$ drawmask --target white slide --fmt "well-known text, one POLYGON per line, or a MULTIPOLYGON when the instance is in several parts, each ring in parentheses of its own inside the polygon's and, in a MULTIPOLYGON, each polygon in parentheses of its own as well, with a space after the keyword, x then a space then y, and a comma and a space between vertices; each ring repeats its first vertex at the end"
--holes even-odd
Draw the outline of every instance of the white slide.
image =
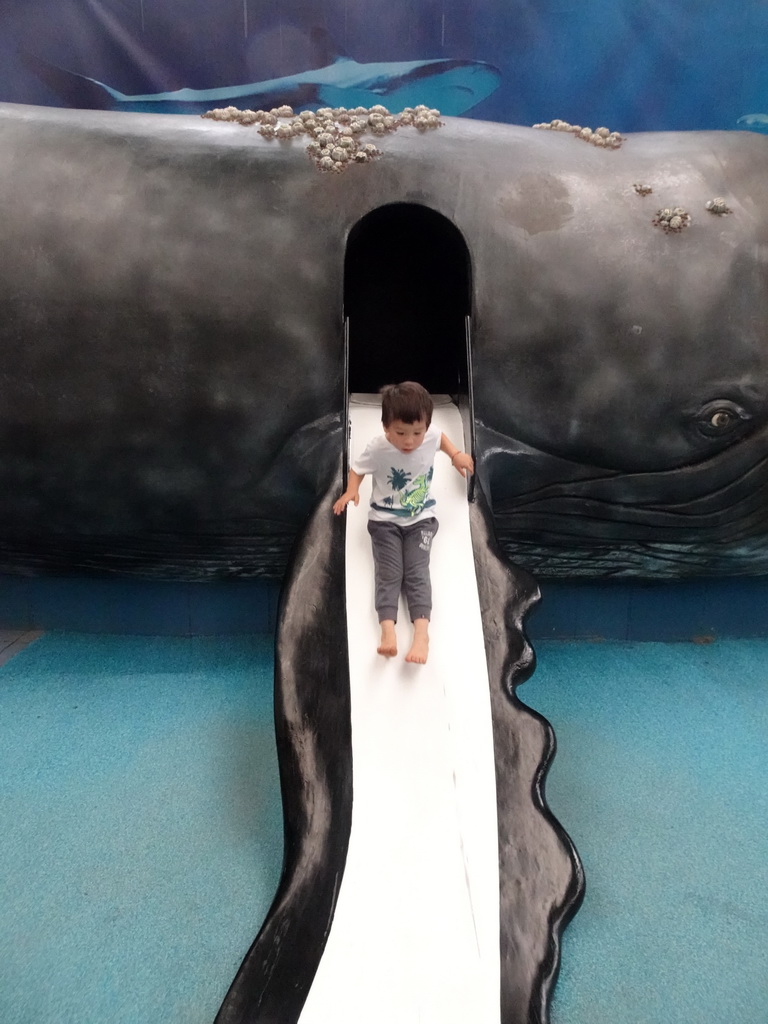
MULTIPOLYGON (((371 478, 364 480, 359 507, 348 506, 346 538, 346 591, 351 695, 353 788, 352 824, 347 861, 325 951, 300 1017, 300 1024, 500 1024, 499 883, 496 784, 488 678, 472 548, 465 481, 438 451, 432 488, 439 528, 431 554, 433 598, 430 651, 427 665, 408 665, 403 659, 410 645, 411 625, 402 602, 397 627, 399 654, 391 659, 376 654, 379 632, 373 601, 373 565, 366 525, 371 478)), ((353 395, 350 405, 352 457, 382 430, 379 396, 353 395)), ((448 399, 436 399, 433 423, 461 448, 464 444, 460 414, 448 399)))

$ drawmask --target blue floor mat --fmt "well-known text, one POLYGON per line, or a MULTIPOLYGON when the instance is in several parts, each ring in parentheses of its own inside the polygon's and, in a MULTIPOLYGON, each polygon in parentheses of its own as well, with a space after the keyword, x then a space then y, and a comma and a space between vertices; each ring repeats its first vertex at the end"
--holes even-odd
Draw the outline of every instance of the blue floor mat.
POLYGON ((709 644, 659 644, 539 643, 538 670, 518 692, 521 698, 550 719, 558 737, 558 752, 547 782, 548 801, 577 846, 585 865, 587 888, 584 904, 564 935, 562 972, 554 1000, 551 1024, 677 1024, 728 1022, 764 1024, 768 1021, 768 960, 765 949, 768 935, 768 641, 737 641, 709 644))
POLYGON ((180 639, 52 634, 40 639, 0 669, 1 774, 0 1020, 7 1024, 209 1024, 274 895, 282 857, 282 830, 272 718, 272 641, 263 637, 180 639))
MULTIPOLYGON (((272 641, 267 637, 160 638, 48 634, 0 668, 0 1021, 8 1024, 209 1024, 276 891, 282 855, 282 829, 272 719, 272 641)), ((711 644, 540 643, 536 675, 518 691, 521 698, 553 721, 560 746, 547 783, 548 801, 579 849, 587 874, 586 902, 564 935, 562 969, 553 1004, 552 1024, 767 1024, 768 970, 764 948, 768 919, 768 641, 723 641, 711 644)))

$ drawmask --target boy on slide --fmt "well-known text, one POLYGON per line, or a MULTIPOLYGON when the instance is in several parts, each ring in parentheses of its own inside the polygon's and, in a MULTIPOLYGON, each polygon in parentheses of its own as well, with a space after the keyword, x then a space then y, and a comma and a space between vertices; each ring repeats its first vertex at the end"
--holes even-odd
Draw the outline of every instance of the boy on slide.
POLYGON ((359 505, 359 487, 366 474, 372 474, 372 491, 367 528, 372 540, 375 576, 375 604, 381 628, 381 639, 377 651, 388 658, 398 654, 395 627, 400 591, 404 590, 414 630, 412 644, 405 661, 419 664, 426 663, 429 643, 428 629, 431 612, 431 586, 429 568, 431 542, 439 527, 434 514, 435 502, 430 496, 434 457, 438 449, 448 455, 454 468, 463 476, 474 471, 474 463, 470 455, 457 448, 446 435, 431 426, 433 403, 429 393, 417 382, 404 382, 381 388, 383 435, 373 439, 351 466, 346 490, 333 505, 334 514, 340 515, 350 502, 359 505))

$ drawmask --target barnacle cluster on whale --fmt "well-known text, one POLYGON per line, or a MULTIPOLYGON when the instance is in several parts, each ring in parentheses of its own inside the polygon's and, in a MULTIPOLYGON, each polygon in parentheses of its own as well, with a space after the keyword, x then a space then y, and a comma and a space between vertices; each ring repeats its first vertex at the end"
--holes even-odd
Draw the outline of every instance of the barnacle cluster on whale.
POLYGON ((359 141, 361 135, 370 134, 380 137, 395 131, 402 126, 413 127, 422 132, 441 127, 440 111, 423 105, 404 108, 399 114, 393 114, 383 105, 351 108, 321 108, 316 111, 306 110, 296 116, 291 106, 285 105, 268 111, 241 110, 233 106, 213 109, 202 114, 203 118, 226 122, 235 122, 245 126, 259 125, 258 132, 266 139, 289 140, 300 135, 310 136, 307 152, 319 170, 340 173, 353 163, 364 164, 380 156, 382 152, 376 145, 359 141))
POLYGON ((733 212, 726 202, 724 198, 720 197, 709 200, 705 205, 705 209, 714 214, 719 215, 726 215, 733 212))
POLYGON ((572 124, 559 118, 554 120, 535 124, 531 127, 538 129, 566 132, 571 134, 575 137, 591 143, 599 148, 619 149, 625 139, 619 132, 611 131, 606 127, 599 127, 593 131, 591 128, 572 124))
POLYGON ((652 222, 654 226, 658 226, 668 233, 679 233, 690 225, 692 220, 691 216, 683 207, 677 207, 673 208, 664 208, 658 210, 652 222))

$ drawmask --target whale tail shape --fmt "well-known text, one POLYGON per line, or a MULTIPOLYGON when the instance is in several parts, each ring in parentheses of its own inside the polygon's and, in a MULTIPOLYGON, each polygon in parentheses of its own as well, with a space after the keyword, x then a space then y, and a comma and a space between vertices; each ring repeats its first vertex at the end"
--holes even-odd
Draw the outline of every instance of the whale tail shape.
MULTIPOLYGON (((319 505, 298 548, 284 591, 277 644, 276 713, 286 832, 285 873, 273 906, 218 1015, 216 1024, 377 1024, 423 1020, 459 1024, 542 1024, 559 964, 559 935, 578 905, 584 887, 581 866, 571 842, 546 808, 542 783, 555 748, 551 726, 517 700, 513 690, 533 669, 533 653, 522 632, 522 618, 539 593, 534 580, 499 559, 484 498, 468 507, 464 482, 445 464, 437 466, 433 486, 441 523, 432 558, 434 609, 431 650, 426 666, 377 656, 369 545, 364 505, 337 519, 330 511, 340 478, 319 505)), ((355 449, 381 428, 379 400, 351 404, 352 444, 355 449)), ((434 425, 454 436, 461 436, 460 413, 447 400, 436 403, 434 425)))
POLYGON ((104 85, 87 77, 52 64, 25 51, 19 55, 24 65, 32 72, 69 107, 77 109, 96 109, 111 110, 114 105, 112 98, 104 85))

